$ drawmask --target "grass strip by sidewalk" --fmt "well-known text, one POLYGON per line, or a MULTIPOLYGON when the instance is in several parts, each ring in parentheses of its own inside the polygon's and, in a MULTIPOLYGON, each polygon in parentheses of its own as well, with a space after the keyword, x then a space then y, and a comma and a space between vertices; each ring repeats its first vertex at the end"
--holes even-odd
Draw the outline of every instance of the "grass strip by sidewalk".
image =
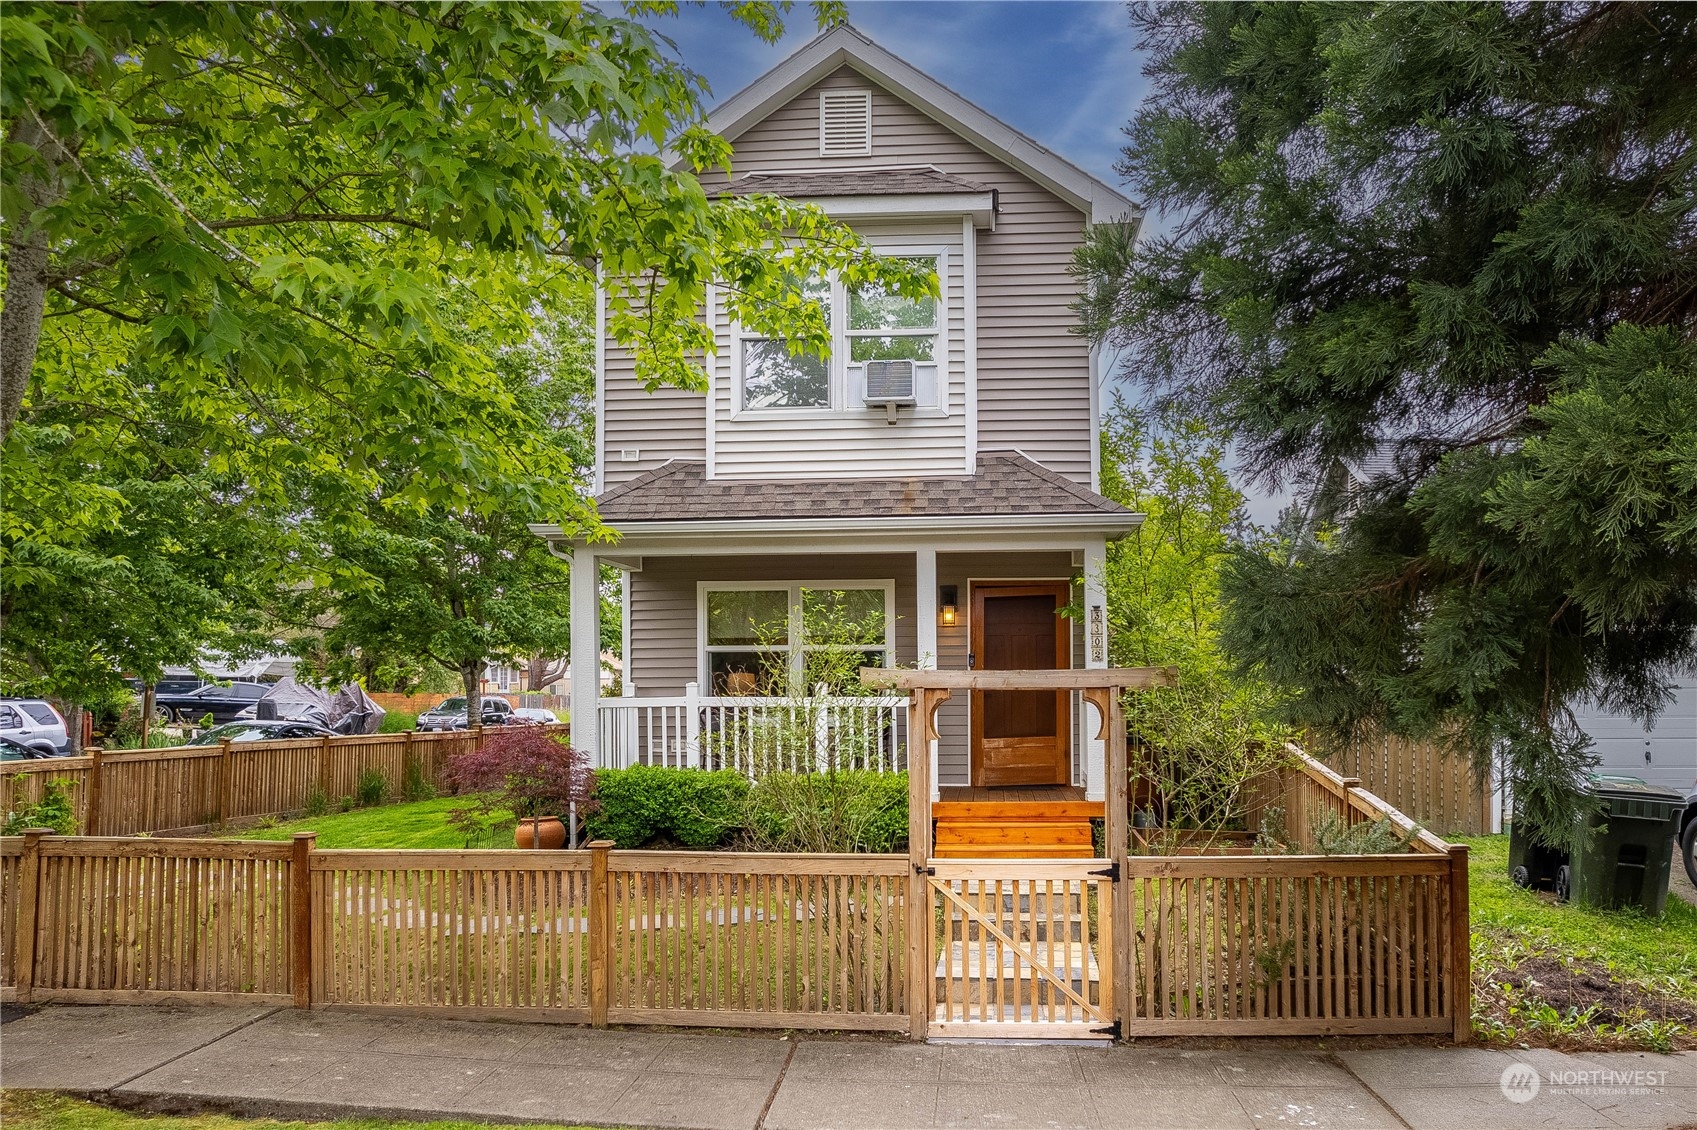
POLYGON ((1697 1045, 1697 919, 1697 908, 1670 894, 1664 915, 1655 918, 1633 909, 1607 910, 1556 902, 1552 893, 1520 889, 1509 880, 1507 835, 1458 839, 1470 847, 1470 901, 1475 992, 1475 1035, 1497 1043, 1547 1043, 1554 1046, 1635 1047, 1661 1051, 1697 1045))
MULTIPOLYGON (((406 1122, 382 1120, 343 1120, 314 1122, 262 1119, 250 1120, 215 1114, 184 1116, 142 1115, 125 1112, 50 1092, 8 1090, 0 1092, 0 1121, 10 1130, 478 1130, 491 1124, 463 1121, 406 1122)), ((540 1125, 535 1130, 552 1130, 540 1125)))

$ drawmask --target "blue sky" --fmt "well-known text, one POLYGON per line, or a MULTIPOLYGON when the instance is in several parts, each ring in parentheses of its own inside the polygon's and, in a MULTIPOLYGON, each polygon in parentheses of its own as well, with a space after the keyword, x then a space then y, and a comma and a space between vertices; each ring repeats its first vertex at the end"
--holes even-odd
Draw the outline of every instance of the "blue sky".
MULTIPOLYGON (((1146 89, 1126 8, 1119 2, 891 2, 884 0, 848 3, 850 22, 880 44, 975 103, 1108 183, 1121 185, 1113 167, 1122 139, 1121 131, 1146 89)), ((711 82, 714 103, 728 97, 775 65, 817 33, 809 8, 798 2, 782 42, 768 47, 715 6, 684 10, 679 16, 654 22, 677 43, 684 61, 711 82)))

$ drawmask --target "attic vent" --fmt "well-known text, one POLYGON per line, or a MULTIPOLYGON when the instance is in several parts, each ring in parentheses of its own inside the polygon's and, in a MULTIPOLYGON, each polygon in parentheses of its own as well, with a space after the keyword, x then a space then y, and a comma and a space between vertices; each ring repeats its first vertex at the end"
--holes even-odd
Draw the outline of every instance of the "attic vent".
POLYGON ((871 92, 867 90, 828 90, 820 93, 820 156, 869 156, 871 152, 871 92))

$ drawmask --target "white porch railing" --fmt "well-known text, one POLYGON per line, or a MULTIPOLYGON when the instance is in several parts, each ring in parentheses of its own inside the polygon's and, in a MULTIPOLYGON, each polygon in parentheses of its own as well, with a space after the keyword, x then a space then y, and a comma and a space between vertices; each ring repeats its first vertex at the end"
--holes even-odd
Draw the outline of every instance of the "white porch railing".
POLYGON ((621 768, 639 764, 670 767, 737 770, 753 780, 768 772, 849 769, 896 771, 906 768, 906 696, 855 697, 821 694, 803 697, 702 696, 692 681, 683 696, 602 698, 598 702, 599 767, 621 768))

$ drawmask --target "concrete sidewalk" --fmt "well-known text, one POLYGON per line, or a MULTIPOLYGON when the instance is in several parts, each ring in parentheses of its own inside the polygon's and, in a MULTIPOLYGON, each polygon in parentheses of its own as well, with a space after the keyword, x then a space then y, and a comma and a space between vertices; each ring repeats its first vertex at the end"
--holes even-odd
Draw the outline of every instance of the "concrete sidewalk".
POLYGON ((922 1045, 866 1040, 588 1030, 554 1025, 420 1019, 341 1012, 269 1008, 49 1007, 0 1028, 0 1086, 65 1090, 125 1106, 156 1110, 221 1109, 248 1115, 432 1118, 736 1130, 818 1130, 829 1127, 1139 1127, 1143 1128, 1390 1127, 1437 1130, 1514 1128, 1667 1128, 1697 1123, 1697 1054, 1568 1054, 1423 1047, 1352 1051, 1193 1050, 1146 1047, 922 1045), (1523 1096, 1535 1071, 1539 1090, 1523 1103, 1505 1098, 1504 1072, 1519 1065, 1523 1096))

